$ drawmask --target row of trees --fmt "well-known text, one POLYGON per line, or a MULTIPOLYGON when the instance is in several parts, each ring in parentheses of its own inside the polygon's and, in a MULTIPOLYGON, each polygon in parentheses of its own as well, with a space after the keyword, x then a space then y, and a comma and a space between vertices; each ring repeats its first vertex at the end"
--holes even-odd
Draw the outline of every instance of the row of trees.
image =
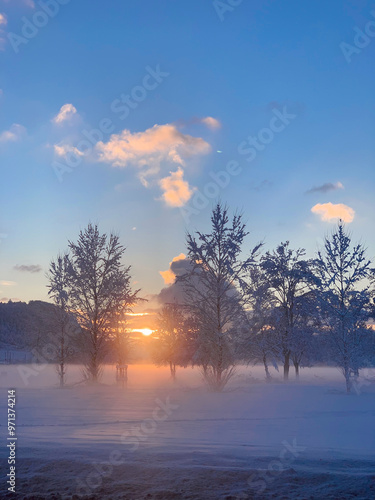
POLYGON ((191 269, 178 279, 184 290, 184 301, 166 306, 160 315, 159 348, 156 361, 170 364, 173 377, 177 365, 186 366, 189 362, 201 366, 207 383, 213 390, 222 390, 234 372, 236 364, 240 362, 264 362, 266 377, 270 379, 269 364, 283 363, 284 379, 288 380, 290 368, 293 364, 298 378, 300 365, 319 361, 335 363, 342 371, 345 378, 347 393, 351 390, 353 378, 358 377, 359 369, 375 362, 374 331, 369 328, 369 319, 374 316, 374 270, 365 255, 365 248, 360 244, 354 245, 341 220, 333 233, 325 238, 324 247, 314 259, 307 259, 304 249, 292 250, 288 242, 281 243, 274 251, 262 252, 263 244, 257 244, 245 259, 241 259, 244 240, 248 234, 240 214, 230 219, 227 207, 217 204, 211 215, 211 233, 199 233, 187 235, 187 251, 191 269))
MULTIPOLYGON (((256 245, 243 259, 243 247, 248 233, 241 214, 230 217, 228 208, 218 203, 212 211, 210 233, 187 234, 187 271, 176 279, 184 298, 164 306, 160 313, 154 353, 155 363, 169 365, 172 377, 176 377, 176 366, 199 365, 208 384, 213 390, 222 390, 233 374, 237 363, 263 362, 267 378, 270 378, 269 365, 283 364, 284 380, 288 379, 291 365, 298 377, 300 366, 315 362, 334 362, 344 373, 348 393, 361 368, 374 362, 374 332, 369 327, 369 319, 374 316, 374 271, 361 244, 354 245, 341 220, 333 233, 325 239, 324 248, 312 259, 307 259, 304 249, 292 250, 288 242, 281 243, 274 251, 263 252, 263 244, 256 245)), ((101 235, 97 226, 90 224, 80 234, 77 242, 69 242, 68 251, 51 262, 48 278, 49 295, 53 300, 57 314, 57 360, 60 385, 64 384, 65 366, 69 356, 70 339, 78 321, 81 332, 78 338, 85 357, 85 372, 87 380, 98 381, 102 364, 110 349, 116 350, 119 365, 127 363, 130 347, 125 318, 133 305, 140 300, 138 291, 131 288, 131 269, 122 263, 125 250, 116 235, 101 235)))

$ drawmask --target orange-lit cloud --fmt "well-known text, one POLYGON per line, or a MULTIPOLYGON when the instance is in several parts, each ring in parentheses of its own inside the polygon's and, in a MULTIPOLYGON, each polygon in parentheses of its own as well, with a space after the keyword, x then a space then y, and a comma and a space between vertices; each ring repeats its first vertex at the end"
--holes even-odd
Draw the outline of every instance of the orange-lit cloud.
POLYGON ((180 132, 174 124, 166 124, 164 125, 156 125, 142 132, 131 133, 130 131, 125 129, 119 134, 113 134, 107 143, 99 142, 96 147, 99 154, 99 161, 106 162, 116 167, 125 167, 133 165, 143 170, 142 178, 159 172, 161 162, 167 162, 181 165, 185 164, 185 159, 194 155, 203 155, 209 153, 211 149, 210 145, 200 137, 194 137, 180 132))
POLYGON ((202 119, 201 118, 202 123, 206 125, 209 128, 213 130, 215 130, 221 128, 221 124, 220 121, 214 118, 209 116, 202 119))
POLYGON ((1 51, 5 50, 6 39, 4 37, 6 33, 4 29, 2 29, 2 26, 6 26, 7 24, 7 18, 5 14, 4 13, 0 13, 0 49, 1 51))
POLYGON ((176 274, 172 271, 171 267, 173 262, 175 262, 186 259, 186 257, 182 252, 181 254, 173 258, 169 265, 170 266, 168 270, 164 271, 159 271, 159 273, 162 277, 164 281, 165 284, 169 285, 174 283, 176 276, 176 274))
POLYGON ((345 223, 350 223, 354 220, 355 212, 352 208, 344 204, 333 204, 331 202, 323 204, 317 204, 311 208, 311 212, 320 216, 321 220, 330 222, 338 219, 342 219, 345 223))
POLYGON ((82 152, 77 148, 73 146, 66 144, 56 144, 52 147, 54 148, 54 153, 58 156, 63 157, 67 155, 68 153, 72 153, 77 156, 84 156, 84 153, 82 152))
POLYGON ((33 0, 3 0, 6 3, 12 2, 13 4, 17 2, 18 1, 18 3, 21 3, 28 7, 33 8, 35 8, 35 4, 33 0))
POLYGON ((216 130, 220 128, 221 128, 221 122, 217 119, 210 116, 206 117, 198 117, 196 116, 186 120, 185 119, 181 119, 176 121, 175 124, 178 128, 184 128, 189 126, 198 124, 202 124, 211 129, 212 130, 216 130))
POLYGON ((9 130, 3 131, 0 135, 0 143, 13 142, 18 141, 24 134, 25 136, 26 131, 25 127, 19 124, 13 124, 10 128, 9 130))
POLYGON ((159 184, 163 192, 161 199, 165 202, 167 206, 174 207, 180 207, 186 204, 192 196, 194 189, 190 187, 188 182, 183 178, 184 174, 183 170, 180 168, 175 172, 170 172, 170 175, 160 180, 159 184))
MULTIPOLYGON (((184 178, 183 170, 188 159, 208 154, 211 150, 210 144, 200 137, 196 137, 183 133, 178 129, 183 125, 173 124, 156 125, 141 132, 132 132, 126 129, 120 133, 111 135, 108 142, 98 142, 95 148, 98 161, 107 163, 114 167, 124 168, 133 167, 137 168, 139 180, 146 187, 158 185, 162 190, 162 195, 159 199, 164 201, 169 207, 182 207, 191 197, 194 190, 184 178), (172 165, 178 166, 178 169, 167 176, 162 174, 172 165)), ((214 122, 210 122, 212 127, 214 122)))
POLYGON ((76 108, 72 105, 74 104, 66 103, 68 104, 65 104, 61 107, 59 112, 52 120, 53 123, 58 124, 71 120, 71 119, 77 112, 76 108))

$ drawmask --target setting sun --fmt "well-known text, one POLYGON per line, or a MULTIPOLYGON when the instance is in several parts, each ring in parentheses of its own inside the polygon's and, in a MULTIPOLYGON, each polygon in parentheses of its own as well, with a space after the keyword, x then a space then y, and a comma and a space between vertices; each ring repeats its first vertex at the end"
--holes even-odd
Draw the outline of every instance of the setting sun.
POLYGON ((142 329, 138 329, 134 331, 137 331, 141 332, 143 335, 148 336, 149 336, 155 331, 148 328, 144 328, 142 329))

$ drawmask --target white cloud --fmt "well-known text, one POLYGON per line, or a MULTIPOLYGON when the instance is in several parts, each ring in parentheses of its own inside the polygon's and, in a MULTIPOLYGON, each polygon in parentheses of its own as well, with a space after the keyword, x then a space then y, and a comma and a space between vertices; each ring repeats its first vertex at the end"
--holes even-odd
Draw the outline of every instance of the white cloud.
POLYGON ((56 144, 53 146, 54 150, 54 152, 57 156, 64 157, 69 153, 73 153, 77 156, 84 156, 84 153, 82 152, 77 148, 73 146, 67 144, 63 144, 59 143, 61 144, 56 144))
POLYGON ((311 212, 315 214, 319 215, 322 221, 334 222, 338 219, 342 219, 345 223, 351 223, 354 219, 355 215, 355 211, 350 207, 344 204, 333 204, 331 202, 323 204, 317 204, 311 208, 311 212))
POLYGON ((57 124, 61 124, 62 123, 70 120, 77 112, 76 108, 71 104, 68 103, 63 105, 60 109, 59 113, 52 119, 53 123, 57 124))
POLYGON ((4 37, 5 33, 6 33, 4 29, 2 29, 2 27, 7 25, 7 18, 5 14, 4 13, 0 13, 0 51, 1 51, 5 50, 6 40, 4 37))
POLYGON ((212 117, 206 117, 201 119, 201 122, 211 129, 214 130, 221 128, 221 124, 220 121, 212 117))
POLYGON ((183 206, 188 202, 192 195, 194 191, 194 189, 190 187, 188 182, 183 178, 184 174, 183 170, 180 168, 175 172, 170 172, 170 175, 160 180, 159 184, 163 192, 161 199, 165 202, 167 206, 174 207, 179 207, 183 206))
POLYGON ((13 124, 10 128, 9 130, 3 131, 0 135, 0 143, 13 142, 19 140, 22 136, 26 134, 26 128, 19 124, 13 124))

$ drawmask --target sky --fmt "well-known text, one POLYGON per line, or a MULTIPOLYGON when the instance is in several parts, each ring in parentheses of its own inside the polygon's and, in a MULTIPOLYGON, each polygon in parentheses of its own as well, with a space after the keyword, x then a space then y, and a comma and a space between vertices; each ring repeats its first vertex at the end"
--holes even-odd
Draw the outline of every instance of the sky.
POLYGON ((170 263, 185 252, 186 231, 208 230, 211 207, 219 199, 243 213, 249 233, 244 252, 263 239, 267 250, 288 239, 293 248, 304 247, 312 257, 340 216, 347 224, 355 239, 365 242, 370 258, 375 257, 374 225, 375 133, 375 2, 358 0, 283 0, 192 0, 185 2, 158 0, 95 2, 87 0, 0 0, 0 300, 47 300, 46 275, 50 260, 66 249, 68 240, 75 240, 89 222, 98 223, 102 232, 116 231, 126 247, 126 264, 132 264, 134 287, 140 287, 144 296, 155 294, 171 283, 170 263))

